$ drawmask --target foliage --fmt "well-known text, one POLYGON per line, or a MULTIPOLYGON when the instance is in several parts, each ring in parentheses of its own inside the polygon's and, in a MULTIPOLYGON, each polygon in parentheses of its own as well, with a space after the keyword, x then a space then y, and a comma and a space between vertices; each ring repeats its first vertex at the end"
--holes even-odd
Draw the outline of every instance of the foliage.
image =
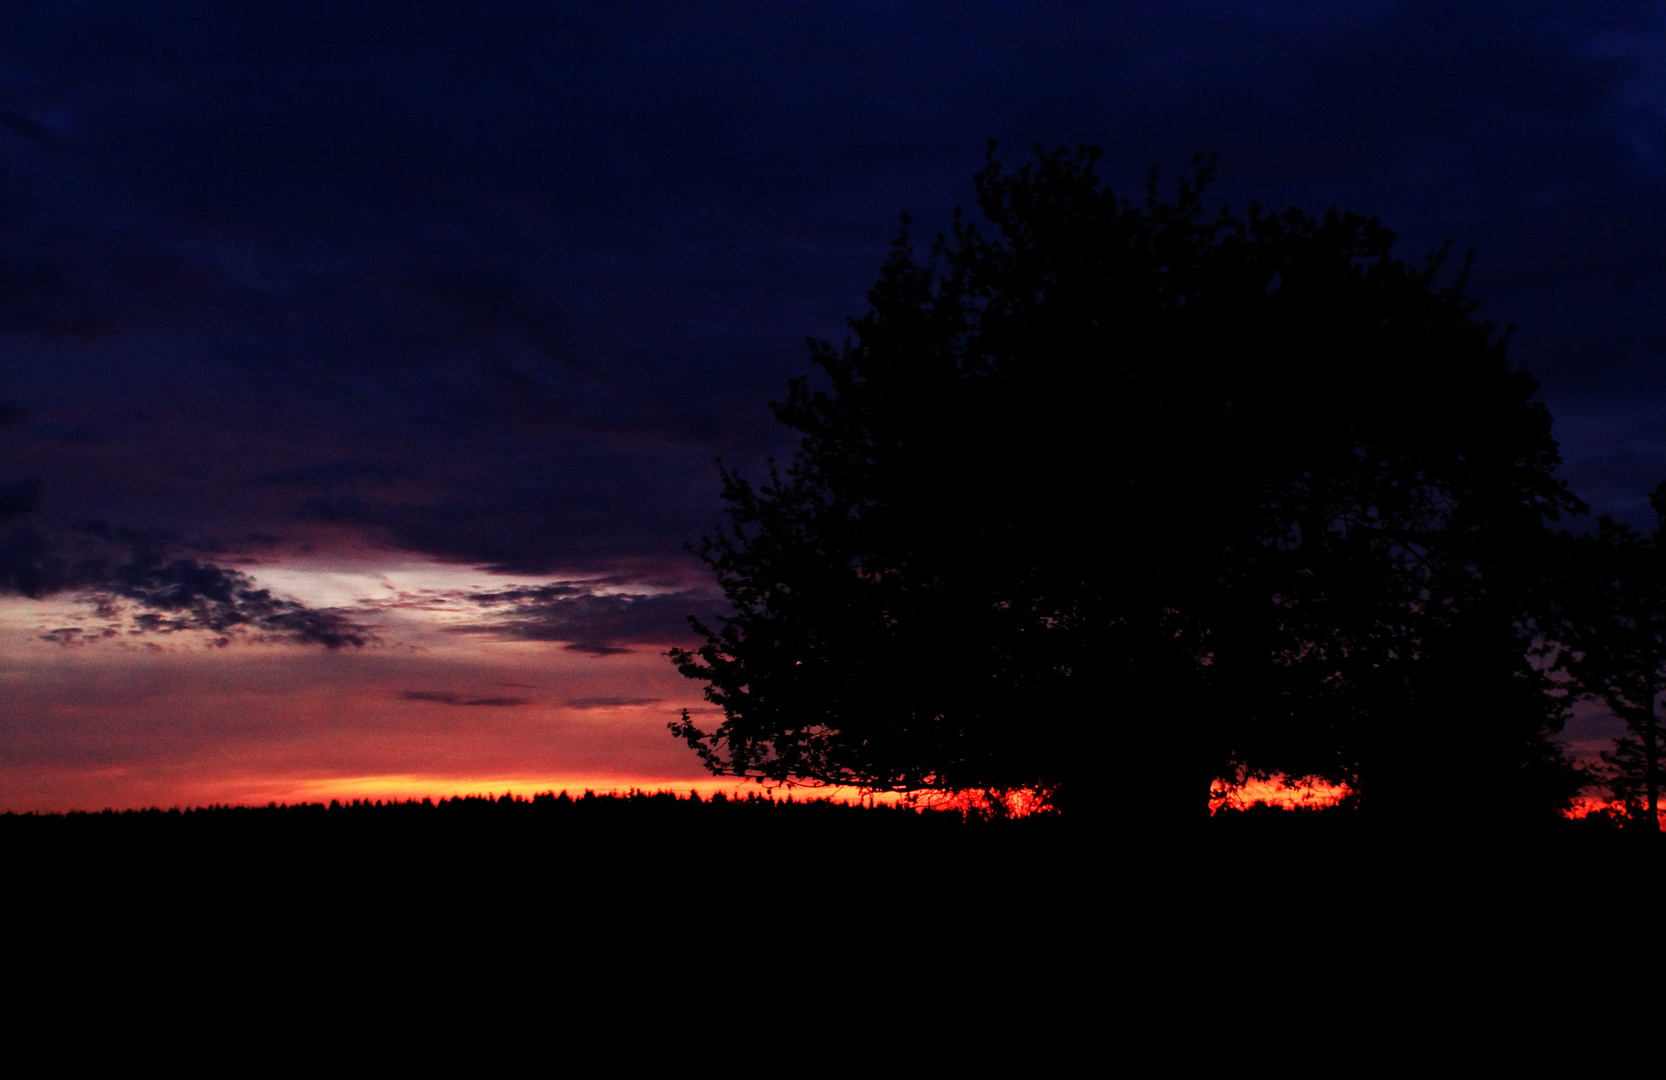
POLYGON ((987 229, 963 219, 918 262, 905 225, 844 347, 811 342, 825 387, 798 378, 774 414, 803 437, 792 464, 760 486, 724 470, 727 523, 700 545, 734 612, 673 660, 724 713, 709 733, 686 715, 674 728, 715 772, 889 790, 1038 790, 1067 801, 1112 775, 1121 795, 1160 814, 1202 811, 1213 779, 1242 770, 1310 775, 1382 792, 1454 743, 1464 766, 1509 787, 1530 759, 1557 759, 1548 738, 1561 709, 1526 656, 1544 520, 1579 505, 1557 480, 1549 416, 1463 290, 1468 267, 1441 285, 1444 249, 1418 269, 1390 256, 1393 235, 1377 221, 1346 213, 1204 212, 1209 163, 1162 202, 1153 176, 1140 203, 1118 198, 1097 179, 1098 150, 1048 153, 1010 173, 996 162, 993 148, 976 186, 987 229))
POLYGON ((1649 536, 1606 517, 1599 520, 1596 534, 1578 539, 1574 563, 1583 572, 1569 636, 1572 654, 1567 666, 1585 696, 1599 700, 1626 723, 1629 734, 1617 739, 1613 751, 1603 753, 1601 779, 1630 818, 1658 830, 1660 789, 1662 782, 1660 725, 1657 712, 1661 692, 1666 689, 1666 531, 1666 485, 1662 483, 1649 497, 1658 524, 1649 536))

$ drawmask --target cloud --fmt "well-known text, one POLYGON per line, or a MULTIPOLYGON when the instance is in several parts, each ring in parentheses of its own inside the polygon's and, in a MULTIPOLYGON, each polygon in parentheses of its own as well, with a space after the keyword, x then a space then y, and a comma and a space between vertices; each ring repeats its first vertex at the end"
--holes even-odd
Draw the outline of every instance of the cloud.
POLYGON ((112 627, 108 626, 90 632, 81 627, 60 627, 39 636, 41 640, 67 647, 87 644, 94 641, 115 637, 119 631, 112 627))
POLYGON ((26 139, 41 148, 56 149, 57 141, 48 130, 31 119, 8 108, 0 108, 0 129, 8 130, 26 139))
POLYGON ((101 314, 91 288, 62 266, 36 258, 0 250, 0 324, 12 331, 27 331, 78 336, 92 335, 100 328, 101 314))
POLYGON ((366 645, 375 639, 371 629, 340 611, 316 608, 271 594, 242 572, 177 554, 175 546, 161 537, 91 522, 53 533, 36 525, 14 526, 0 538, 0 594, 39 599, 70 593, 92 604, 98 616, 112 622, 95 634, 75 627, 61 628, 43 636, 62 645, 116 635, 118 627, 133 636, 197 631, 212 634, 222 646, 239 637, 321 646, 332 650, 366 645))
POLYGON ((403 700, 470 707, 511 707, 532 704, 531 699, 514 697, 493 697, 465 698, 459 695, 447 692, 414 690, 401 692, 401 696, 403 700))
POLYGON ((564 650, 589 654, 599 657, 633 652, 634 650, 624 647, 612 646, 598 642, 573 642, 563 646, 564 650))
MULTIPOLYGON (((0 516, 9 513, 25 513, 36 509, 41 503, 42 482, 37 477, 0 485, 0 516)), ((4 410, 4 403, 0 403, 0 410, 4 410)), ((0 426, 5 422, 0 417, 0 426)))
POLYGON ((363 460, 348 461, 328 461, 277 471, 258 474, 250 479, 251 484, 262 486, 322 487, 369 481, 382 483, 407 480, 417 476, 420 470, 410 463, 397 463, 363 460))
POLYGON ((714 607, 715 596, 705 590, 689 589, 663 593, 599 591, 610 586, 597 582, 565 582, 456 595, 457 599, 478 608, 486 618, 450 628, 452 633, 484 635, 501 640, 562 642, 566 650, 601 657, 633 651, 628 645, 649 645, 660 647, 686 640, 690 634, 688 615, 714 607))
POLYGON ((688 620, 692 613, 712 624, 723 600, 714 587, 676 588, 680 575, 666 575, 650 565, 632 573, 493 589, 417 589, 361 600, 355 610, 368 619, 400 613, 416 613, 444 618, 443 632, 498 640, 558 644, 566 651, 602 657, 634 652, 644 645, 658 652, 671 645, 687 643, 692 635, 688 620))
MULTIPOLYGON (((524 277, 498 268, 471 268, 451 266, 433 269, 411 284, 409 292, 417 310, 427 316, 429 335, 453 339, 478 347, 520 342, 540 356, 585 374, 592 374, 588 365, 576 358, 565 342, 569 332, 563 306, 557 297, 538 294, 524 277)), ((540 384, 498 360, 491 365, 511 390, 543 393, 540 384)))
POLYGON ((609 708, 649 706, 659 703, 665 699, 649 697, 596 696, 588 696, 565 700, 563 704, 570 708, 584 710, 609 708))

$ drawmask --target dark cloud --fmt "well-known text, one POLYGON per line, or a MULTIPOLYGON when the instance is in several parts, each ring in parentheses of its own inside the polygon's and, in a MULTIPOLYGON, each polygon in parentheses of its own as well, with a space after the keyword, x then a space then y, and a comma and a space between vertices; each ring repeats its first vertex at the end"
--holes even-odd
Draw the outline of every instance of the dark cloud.
POLYGON ((515 697, 484 697, 470 698, 448 692, 426 691, 403 691, 400 696, 403 700, 470 707, 511 707, 532 704, 532 699, 515 697))
POLYGON ((685 590, 664 593, 598 592, 599 582, 562 582, 549 585, 457 594, 458 601, 477 607, 491 617, 451 628, 453 633, 482 635, 505 640, 564 642, 566 650, 602 656, 632 651, 626 645, 651 645, 663 648, 690 636, 689 615, 712 610, 718 601, 710 590, 685 590))
POLYGON ((0 516, 15 513, 25 513, 37 509, 41 501, 42 483, 38 478, 30 478, 0 485, 0 516))
POLYGON ((96 641, 117 637, 120 632, 116 627, 107 626, 94 631, 89 631, 81 627, 66 627, 58 628, 41 635, 40 640, 67 647, 86 644, 96 641))
MULTIPOLYGON (((380 461, 329 461, 273 472, 257 474, 250 478, 252 484, 308 488, 331 487, 338 485, 406 479, 415 476, 419 470, 415 464, 380 461)), ((320 505, 328 505, 324 500, 319 500, 320 505)))
MULTIPOLYGON (((336 649, 362 646, 374 640, 372 629, 341 612, 310 608, 298 602, 274 596, 243 572, 173 554, 174 545, 155 536, 93 522, 55 533, 33 525, 13 525, 0 536, 0 592, 38 600, 67 593, 93 605, 100 618, 126 621, 127 633, 138 635, 200 631, 214 636, 220 645, 242 636, 336 649)), ((46 636, 62 644, 89 639, 81 628, 63 628, 46 636)), ((111 637, 116 632, 108 626, 96 636, 111 637)))
POLYGON ((66 268, 35 258, 11 256, 0 248, 0 327, 10 331, 41 332, 71 336, 92 335, 101 328, 99 300, 86 283, 76 280, 66 268))
POLYGON ((455 620, 444 625, 445 632, 505 641, 545 642, 562 645, 565 650, 600 657, 629 653, 644 645, 658 651, 690 639, 689 617, 694 614, 712 622, 724 601, 712 587, 666 589, 687 576, 649 565, 635 567, 631 573, 495 589, 418 589, 362 600, 356 609, 367 619, 397 612, 441 613, 455 620))
POLYGON ((57 141, 48 130, 31 119, 8 108, 0 107, 0 127, 17 135, 42 148, 51 149, 56 147, 57 141))
POLYGON ((599 657, 630 653, 635 650, 624 647, 614 646, 599 642, 573 642, 562 646, 565 651, 577 652, 599 657))
MULTIPOLYGON (((521 346, 548 360, 565 365, 583 374, 593 374, 591 368, 577 355, 569 340, 569 323, 559 297, 538 293, 525 279, 505 273, 502 268, 436 268, 407 287, 408 295, 425 317, 425 329, 430 340, 444 340, 487 351, 512 351, 521 346)), ((512 390, 541 392, 540 384, 498 362, 493 368, 512 390)))

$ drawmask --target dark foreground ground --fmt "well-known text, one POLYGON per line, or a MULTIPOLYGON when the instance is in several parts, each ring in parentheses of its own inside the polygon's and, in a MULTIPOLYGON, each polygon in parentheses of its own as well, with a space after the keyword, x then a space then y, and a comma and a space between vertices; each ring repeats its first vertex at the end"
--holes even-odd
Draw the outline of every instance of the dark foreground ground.
POLYGON ((966 821, 956 815, 797 802, 702 802, 659 796, 155 811, 0 817, 7 868, 3 914, 25 959, 13 982, 121 972, 141 982, 159 972, 188 972, 210 984, 363 985, 365 993, 492 991, 542 978, 677 998, 680 1010, 706 1009, 711 979, 739 978, 775 997, 832 985, 886 992, 905 986, 935 1002, 1050 1001, 1047 1024, 1089 1029, 1107 1009, 1159 1011, 1224 995, 1333 995, 1337 986, 1414 981, 1425 992, 1514 971, 1526 979, 1579 979, 1583 958, 1608 951, 1657 906, 1666 848, 1659 839, 1576 823, 1510 833, 1461 822, 1413 831, 1384 829, 1344 812, 1241 812, 1173 829, 1131 819, 966 821))

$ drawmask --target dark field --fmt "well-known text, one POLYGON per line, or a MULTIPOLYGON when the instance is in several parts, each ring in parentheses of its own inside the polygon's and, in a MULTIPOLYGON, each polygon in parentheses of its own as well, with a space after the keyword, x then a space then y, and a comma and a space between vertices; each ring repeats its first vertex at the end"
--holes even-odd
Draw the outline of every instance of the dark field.
POLYGON ((574 897, 618 892, 627 906, 676 894, 732 894, 766 890, 801 902, 867 908, 877 892, 892 895, 897 909, 911 892, 955 899, 953 906, 1020 909, 1062 901, 1083 891, 1127 899, 1216 878, 1212 895, 1302 893, 1307 882, 1382 883, 1432 873, 1455 884, 1577 882, 1655 865, 1666 852, 1662 837, 1619 830, 1596 821, 1559 821, 1536 831, 1490 831, 1471 814, 1412 830, 1384 828, 1348 810, 1288 811, 1262 807, 1221 813, 1177 827, 1110 813, 1083 821, 1052 814, 1005 820, 968 819, 955 811, 856 806, 810 799, 694 799, 668 794, 474 797, 415 802, 374 802, 0 815, 0 838, 10 863, 33 888, 11 890, 13 902, 27 895, 116 893, 134 887, 161 891, 234 884, 260 897, 308 887, 400 894, 506 895, 536 889, 574 897))
MULTIPOLYGON (((1111 816, 1079 824, 1054 815, 1002 821, 815 802, 707 801, 635 795, 162 811, 0 817, 0 838, 12 870, 6 891, 9 920, 56 956, 54 973, 114 964, 128 971, 198 969, 222 979, 360 976, 375 979, 704 977, 701 973, 750 973, 794 986, 821 981, 920 982, 966 994, 1053 993, 1063 986, 1145 983, 1192 995, 1263 984, 1313 989, 1365 971, 1457 964, 1483 969, 1569 955, 1564 943, 1602 935, 1647 902, 1663 861, 1660 840, 1571 820, 1532 835, 1492 836, 1468 818, 1442 831, 1386 833, 1349 812, 1234 811, 1175 830, 1111 816)), ((1076 994, 1071 1011, 1098 1007, 1076 994)))

